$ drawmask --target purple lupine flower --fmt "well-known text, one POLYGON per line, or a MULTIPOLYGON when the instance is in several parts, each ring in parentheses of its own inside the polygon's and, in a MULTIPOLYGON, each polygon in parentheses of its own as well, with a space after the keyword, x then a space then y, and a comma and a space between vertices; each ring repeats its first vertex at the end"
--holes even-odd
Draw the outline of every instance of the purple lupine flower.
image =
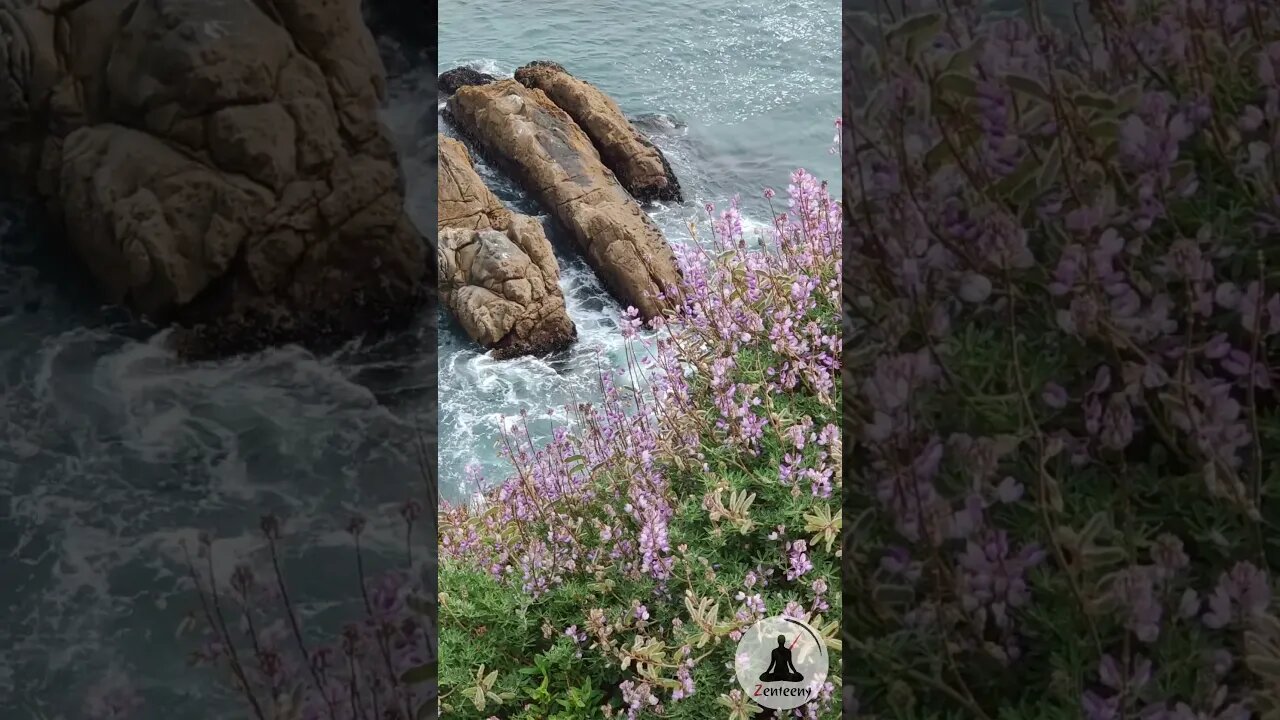
POLYGON ((808 549, 806 540, 796 540, 788 543, 788 568, 786 576, 788 580, 793 580, 812 570, 814 566, 808 556, 808 549))
POLYGON ((1143 643, 1153 643, 1159 636, 1163 610, 1157 591, 1157 581, 1158 573, 1154 567, 1134 565, 1114 573, 1110 598, 1125 612, 1125 626, 1143 643))
POLYGON ((1266 572, 1245 561, 1235 563, 1230 571, 1220 574, 1218 582, 1208 599, 1208 610, 1202 618, 1207 627, 1219 629, 1236 622, 1246 623, 1267 610, 1271 600, 1271 592, 1266 572))

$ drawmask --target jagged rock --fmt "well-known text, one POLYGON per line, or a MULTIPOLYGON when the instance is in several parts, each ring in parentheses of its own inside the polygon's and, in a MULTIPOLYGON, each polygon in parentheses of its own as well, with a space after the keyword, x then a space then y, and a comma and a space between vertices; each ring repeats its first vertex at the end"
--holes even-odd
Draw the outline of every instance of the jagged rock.
POLYGON ((438 78, 437 86, 440 93, 447 96, 456 93, 461 87, 487 84, 497 80, 494 76, 466 67, 460 67, 443 72, 438 78))
POLYGON ((629 121, 614 100, 590 83, 575 77, 558 64, 547 61, 534 61, 515 71, 515 79, 527 87, 541 90, 583 129, 598 150, 603 161, 615 174, 623 186, 636 198, 643 201, 667 200, 681 201, 682 194, 677 180, 663 153, 629 121))
POLYGON ((443 227, 504 230, 509 226, 513 214, 489 189, 476 171, 464 144, 452 138, 440 135, 438 159, 438 226, 443 227))
POLYGON ((527 354, 540 354, 562 350, 576 340, 576 329, 568 315, 559 283, 559 270, 553 251, 539 220, 511 212, 482 182, 463 143, 441 136, 439 144, 439 273, 441 298, 472 339, 493 351, 494 357, 501 359, 527 354))
POLYGON ((658 316, 669 306, 667 294, 678 290, 679 272, 675 257, 662 233, 601 160, 590 139, 575 122, 540 90, 527 88, 514 80, 502 80, 491 83, 461 87, 447 103, 447 111, 454 124, 539 202, 566 228, 578 247, 608 289, 622 303, 636 307, 646 320, 658 316))
POLYGON ((687 127, 686 123, 671 115, 665 113, 651 112, 635 114, 631 119, 632 124, 645 135, 664 135, 683 128, 687 127))
POLYGON ((176 320, 183 328, 177 345, 191 355, 213 355, 256 349, 267 343, 317 340, 374 330, 408 318, 421 298, 428 267, 423 239, 403 212, 403 178, 377 109, 385 90, 383 68, 361 16, 359 0, 275 0, 271 3, 188 0, 6 0, 0 7, 0 169, 11 183, 32 189, 100 283, 109 299, 161 320, 176 320))
POLYGON ((558 270, 551 248, 539 221, 517 214, 505 231, 444 228, 439 235, 440 283, 441 297, 471 338, 491 350, 496 359, 560 351, 576 340, 576 329, 566 312, 564 300, 558 286, 558 270))

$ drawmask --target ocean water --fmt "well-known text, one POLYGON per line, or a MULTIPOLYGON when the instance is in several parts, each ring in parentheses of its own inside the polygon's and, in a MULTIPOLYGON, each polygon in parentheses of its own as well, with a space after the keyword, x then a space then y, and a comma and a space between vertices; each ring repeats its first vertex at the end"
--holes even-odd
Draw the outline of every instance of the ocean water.
MULTIPOLYGON (((651 213, 672 243, 689 242, 688 220, 706 221, 705 202, 722 209, 735 194, 741 194, 747 226, 768 227, 770 211, 760 195, 767 186, 777 190, 782 203, 790 171, 801 167, 832 183, 834 195, 838 193, 839 157, 829 152, 840 107, 840 6, 833 0, 662 0, 646 3, 617 0, 584 3, 570 0, 440 0, 439 71, 465 65, 499 76, 509 76, 521 65, 536 59, 554 60, 609 93, 666 154, 685 192, 686 203, 655 206, 651 213)), ((624 362, 618 319, 622 310, 547 219, 561 269, 561 286, 580 337, 571 350, 553 356, 494 361, 443 314, 440 320, 440 465, 442 498, 458 502, 476 491, 465 482, 467 464, 478 463, 489 483, 509 469, 496 453, 503 425, 522 411, 541 417, 565 404, 596 400, 601 369, 624 362)), ((546 214, 510 181, 481 160, 479 169, 497 195, 518 211, 541 216, 546 214)), ((534 436, 545 435, 551 423, 541 419, 533 425, 534 436)))
MULTIPOLYGON (((272 511, 284 520, 286 574, 310 633, 327 638, 353 615, 359 591, 352 542, 343 529, 355 512, 368 517, 365 557, 370 573, 404 563, 406 538, 395 511, 405 499, 429 497, 416 453, 420 429, 434 426, 435 317, 428 312, 408 331, 375 343, 357 343, 323 356, 293 346, 218 362, 180 364, 165 347, 163 335, 98 302, 91 279, 30 211, 9 199, 0 199, 0 719, 85 719, 82 697, 104 675, 128 675, 145 703, 137 719, 245 717, 219 670, 191 671, 186 657, 200 645, 196 634, 178 636, 179 625, 198 602, 187 581, 183 545, 194 551, 200 531, 212 533, 218 572, 225 579, 235 562, 249 562, 263 579, 269 566, 258 530, 260 516, 272 511)), ((434 68, 427 63, 392 80, 386 118, 403 153, 410 214, 425 229, 434 219, 434 68)), ((417 547, 434 545, 435 530, 419 521, 417 547)))

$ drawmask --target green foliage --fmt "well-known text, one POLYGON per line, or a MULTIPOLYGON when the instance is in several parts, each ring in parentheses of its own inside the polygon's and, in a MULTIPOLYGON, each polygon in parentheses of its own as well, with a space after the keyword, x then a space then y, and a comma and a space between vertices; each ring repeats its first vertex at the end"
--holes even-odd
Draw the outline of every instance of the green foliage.
POLYGON ((864 46, 878 92, 852 114, 845 295, 853 321, 845 367, 853 454, 846 501, 855 516, 846 539, 844 638, 863 662, 845 677, 863 717, 902 718, 1279 718, 1274 576, 1280 520, 1276 372, 1280 349, 1280 286, 1277 209, 1280 205, 1280 16, 1274 3, 1161 1, 1120 3, 1103 0, 1082 20, 1047 16, 1032 2, 1025 13, 998 15, 973 7, 910 18, 864 46))
POLYGON ((652 396, 615 390, 605 382, 605 408, 583 413, 572 437, 515 456, 516 474, 476 506, 443 510, 440 585, 441 708, 445 716, 459 720, 630 717, 745 720, 759 710, 739 690, 733 667, 736 644, 742 633, 764 617, 787 614, 804 619, 822 634, 832 659, 827 689, 809 710, 822 720, 839 717, 840 642, 834 617, 840 602, 840 389, 838 379, 838 208, 810 176, 793 176, 792 196, 810 204, 807 219, 780 224, 781 247, 744 254, 729 210, 716 230, 724 252, 704 259, 711 279, 686 289, 691 298, 658 341, 659 365, 693 371, 675 378, 648 367, 652 396), (719 323, 732 316, 735 333, 725 333, 719 323))
MULTIPOLYGON (((586 720, 604 716, 600 708, 618 700, 618 685, 632 676, 603 647, 580 649, 562 630, 586 623, 588 610, 597 609, 615 625, 615 651, 628 652, 636 643, 657 642, 664 652, 651 671, 669 682, 671 665, 680 659, 673 652, 682 645, 690 645, 698 659, 692 678, 701 692, 668 707, 663 717, 693 720, 726 716, 717 697, 735 687, 731 668, 734 643, 727 635, 748 573, 780 567, 778 540, 769 537, 779 526, 823 549, 809 555, 815 568, 804 576, 805 586, 778 578, 760 591, 770 614, 780 614, 790 602, 804 602, 812 593, 806 586, 821 577, 831 590, 826 600, 832 608, 840 607, 838 549, 840 510, 834 501, 822 501, 778 483, 778 469, 786 453, 782 438, 767 433, 762 455, 748 459, 708 438, 702 447, 709 470, 674 472, 673 490, 681 497, 670 532, 671 545, 678 548, 674 587, 662 592, 652 580, 601 573, 593 578, 567 582, 536 599, 464 563, 445 561, 440 568, 441 606, 440 642, 442 706, 449 717, 482 719, 493 715, 521 720, 586 720), (710 602, 715 620, 701 628, 687 604, 689 597, 710 602), (495 674, 482 703, 476 703, 477 668, 490 668, 495 674), (636 604, 645 603, 650 615, 648 622, 635 622, 636 604), (703 504, 708 499, 729 511, 717 516, 703 504)), ((816 407, 811 398, 796 395, 776 399, 775 412, 783 418, 813 417, 820 421, 838 422, 830 409, 816 407)), ((762 383, 770 359, 757 353, 742 360, 739 382, 762 383)), ((824 719, 840 717, 838 705, 819 715, 824 719)), ((833 652, 832 678, 838 677, 839 653, 833 652)), ((830 639, 836 631, 828 622, 824 627, 830 639)))

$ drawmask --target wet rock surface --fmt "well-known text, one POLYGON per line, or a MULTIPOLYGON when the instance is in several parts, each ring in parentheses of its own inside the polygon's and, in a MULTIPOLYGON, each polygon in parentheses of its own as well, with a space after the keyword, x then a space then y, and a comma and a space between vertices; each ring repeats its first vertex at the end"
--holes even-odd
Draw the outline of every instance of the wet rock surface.
POLYGON ((500 359, 529 354, 542 354, 563 349, 576 339, 576 329, 568 315, 559 283, 559 270, 552 247, 539 220, 511 212, 494 196, 474 169, 465 146, 457 140, 441 137, 439 153, 439 272, 441 299, 473 340, 491 350, 494 357, 500 359))
POLYGON ((678 290, 679 274, 674 254, 660 230, 602 160, 591 139, 569 115, 540 90, 528 88, 514 79, 461 86, 447 103, 446 114, 453 124, 557 219, 608 289, 622 304, 636 307, 645 319, 660 315, 668 306, 667 293, 678 290))
POLYGON ((614 100, 594 85, 574 76, 558 64, 547 61, 534 61, 515 71, 515 79, 527 87, 541 90, 583 129, 599 152, 604 164, 613 171, 625 189, 640 201, 681 201, 682 195, 678 181, 662 152, 631 123, 614 100))
POLYGON ((441 95, 447 96, 456 93, 460 88, 473 85, 481 85, 490 83, 496 80, 494 76, 466 67, 462 67, 447 71, 439 75, 437 85, 441 95))

